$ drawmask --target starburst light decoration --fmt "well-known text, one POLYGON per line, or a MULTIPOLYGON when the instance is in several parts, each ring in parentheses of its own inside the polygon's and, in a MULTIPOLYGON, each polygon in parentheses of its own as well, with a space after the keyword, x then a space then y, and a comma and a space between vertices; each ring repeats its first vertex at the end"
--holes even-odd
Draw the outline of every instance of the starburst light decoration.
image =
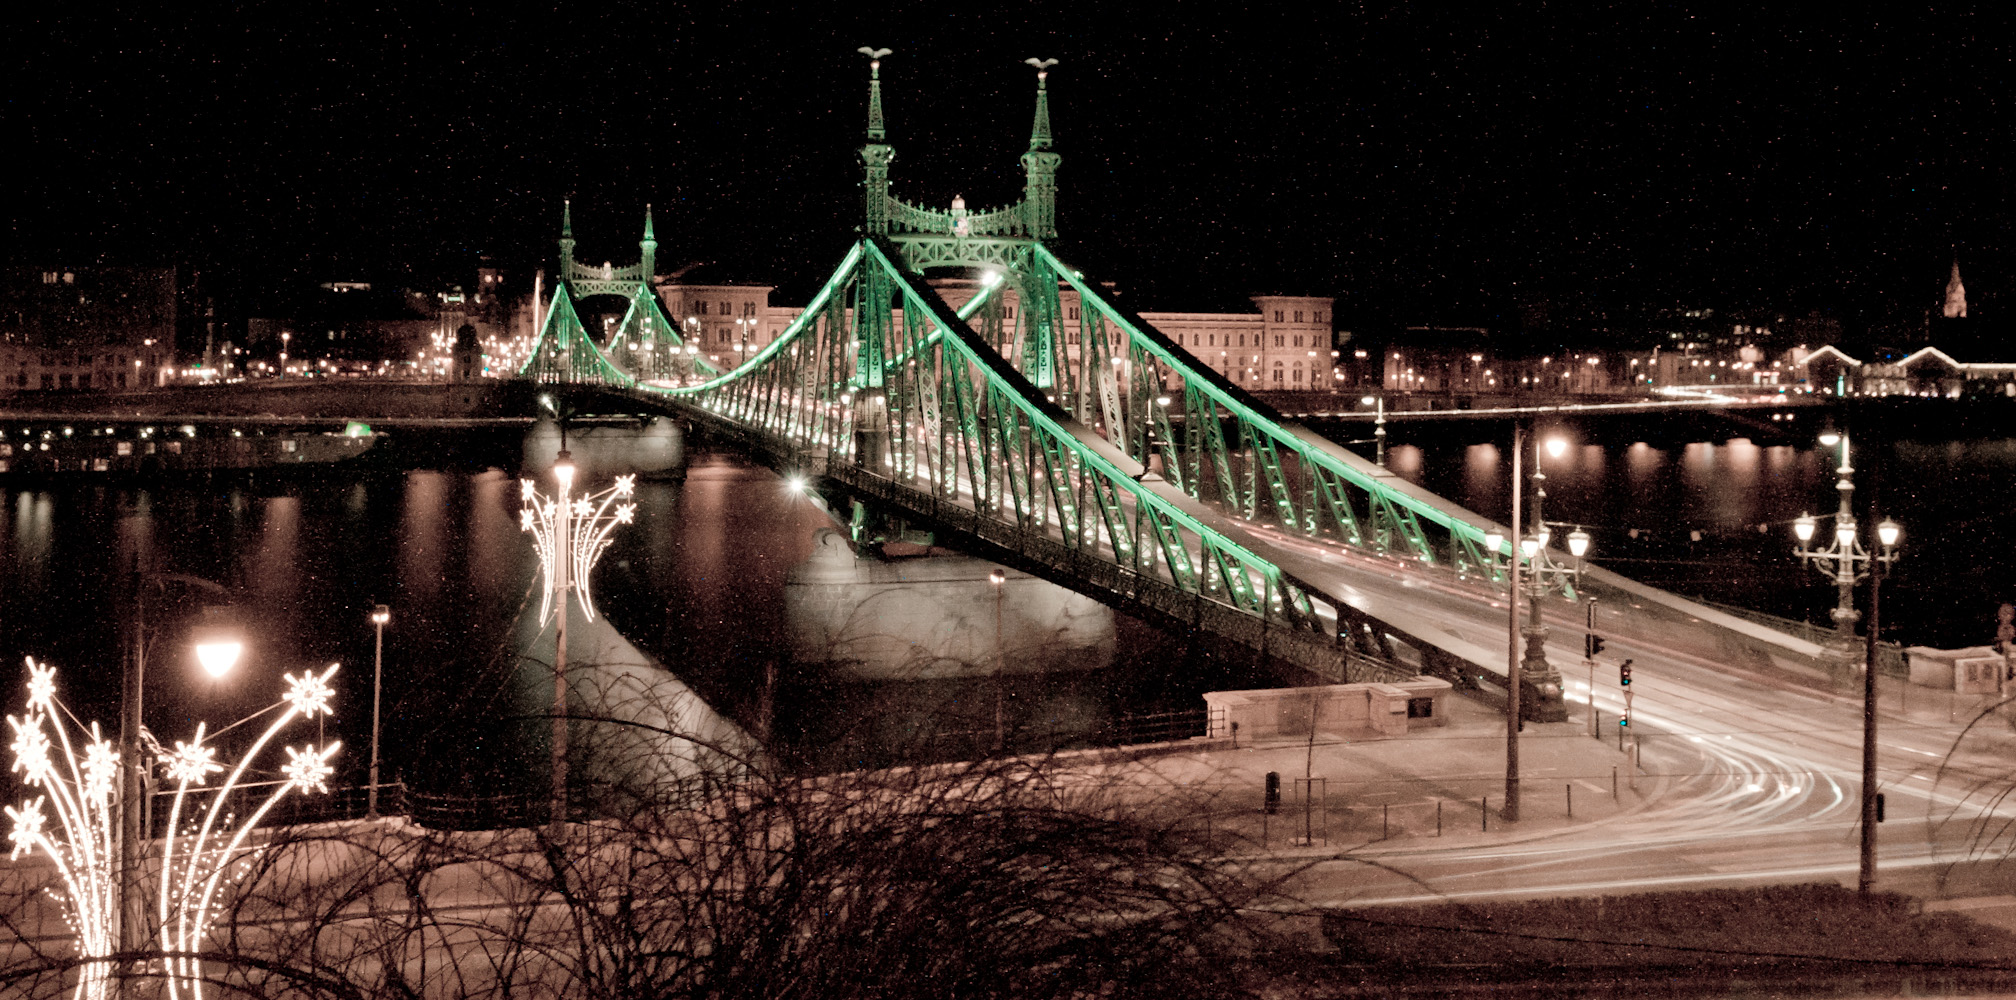
POLYGON ((532 533, 541 563, 544 586, 539 622, 544 623, 554 614, 556 593, 576 592, 585 618, 594 621, 595 609, 587 583, 591 569, 609 545, 611 532, 619 525, 633 523, 636 505, 633 500, 635 475, 617 476, 613 486, 599 492, 578 497, 571 496, 572 465, 555 466, 559 490, 551 497, 540 493, 531 479, 521 479, 521 530, 532 533))
MULTIPOLYGON (((216 917, 220 891, 241 875, 259 849, 246 847, 247 837, 288 792, 326 792, 330 758, 341 746, 284 748, 291 761, 281 769, 287 781, 258 787, 249 798, 238 794, 248 767, 294 718, 328 714, 333 663, 325 671, 288 678, 288 695, 258 715, 279 712, 217 788, 192 793, 228 766, 217 761, 217 748, 204 744, 205 725, 199 724, 193 737, 159 758, 174 788, 158 871, 149 872, 156 881, 155 927, 146 935, 169 957, 163 964, 168 998, 202 999, 203 970, 198 960, 182 957, 200 951, 216 917), (249 816, 240 823, 233 814, 248 808, 249 816)), ((10 825, 11 860, 39 849, 52 861, 82 958, 73 1000, 108 1000, 112 989, 112 963, 98 960, 115 953, 120 892, 118 833, 120 756, 94 723, 86 731, 55 695, 55 669, 29 659, 28 714, 6 720, 13 732, 13 770, 24 773, 24 783, 43 792, 4 812, 10 825), (70 732, 88 737, 80 764, 70 732)))

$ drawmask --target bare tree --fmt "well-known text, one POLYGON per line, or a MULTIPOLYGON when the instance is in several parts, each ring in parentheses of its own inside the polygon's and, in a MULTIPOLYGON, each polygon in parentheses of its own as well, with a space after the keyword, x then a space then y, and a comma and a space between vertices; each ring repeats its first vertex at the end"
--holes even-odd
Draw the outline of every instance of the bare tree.
MULTIPOLYGON (((785 773, 744 749, 638 720, 685 718, 676 705, 592 721, 585 730, 628 753, 684 754, 680 765, 591 770, 596 818, 562 827, 449 833, 401 820, 292 828, 264 841, 202 956, 206 997, 433 998, 1211 996, 1240 994, 1241 913, 1269 900, 1275 884, 1236 860, 1228 839, 1189 820, 1209 806, 1155 778, 1153 769, 1091 757, 1010 758, 823 776, 785 773)), ((70 972, 56 947, 26 950, 0 973, 0 994, 58 996, 70 972)))

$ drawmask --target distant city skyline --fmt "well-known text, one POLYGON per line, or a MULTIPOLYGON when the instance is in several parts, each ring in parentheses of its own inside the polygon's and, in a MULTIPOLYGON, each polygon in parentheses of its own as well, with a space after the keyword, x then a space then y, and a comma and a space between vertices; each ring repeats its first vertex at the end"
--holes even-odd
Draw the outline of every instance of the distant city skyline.
POLYGON ((573 195, 584 258, 621 255, 646 201, 659 212, 662 268, 713 260, 799 299, 829 268, 856 226, 866 75, 856 45, 889 46, 883 77, 896 193, 924 204, 1012 201, 1028 119, 1029 55, 1059 58, 1051 73, 1061 239, 1145 308, 1228 308, 1258 291, 1337 296, 1340 321, 1469 322, 1513 329, 1536 308, 1559 320, 1656 305, 1830 311, 1856 329, 1903 329, 1938 312, 1956 253, 1974 318, 1998 323, 2010 266, 2010 102, 1987 85, 2011 58, 2007 17, 1984 8, 1912 13, 1893 22, 1771 13, 1568 12, 1528 4, 1460 20, 1435 13, 1280 15, 1181 11, 1130 22, 939 12, 882 20, 849 14, 797 15, 788 27, 757 7, 685 12, 622 8, 456 18, 407 13, 237 13, 215 23, 164 10, 62 14, 14 25, 21 44, 8 115, 27 177, 6 209, 13 263, 163 263, 230 277, 241 286, 408 274, 420 285, 457 278, 486 254, 507 271, 547 266, 561 198, 573 195))

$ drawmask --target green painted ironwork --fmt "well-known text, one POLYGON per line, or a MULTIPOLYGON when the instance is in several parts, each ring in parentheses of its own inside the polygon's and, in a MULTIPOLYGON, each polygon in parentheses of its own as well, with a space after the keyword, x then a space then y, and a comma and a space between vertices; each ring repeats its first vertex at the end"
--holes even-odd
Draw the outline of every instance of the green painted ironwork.
POLYGON ((735 370, 691 386, 641 384, 635 388, 661 398, 681 401, 770 441, 775 453, 794 455, 831 476, 846 468, 853 480, 930 496, 950 518, 980 518, 970 529, 990 538, 1004 530, 1270 621, 1304 631, 1321 629, 1308 589, 1270 562, 1184 508, 1122 450, 1082 425, 1005 360, 967 320, 988 311, 992 286, 955 311, 901 261, 902 251, 891 241, 871 238, 858 243, 803 313, 772 342, 735 370))
POLYGON ((717 374, 720 369, 695 350, 689 350, 676 323, 666 313, 652 285, 657 245, 650 205, 646 205, 639 263, 623 267, 586 268, 576 262, 570 202, 563 202, 563 225, 560 240, 560 278, 537 339, 517 375, 547 381, 592 381, 600 384, 625 385, 635 381, 690 380, 717 374), (627 297, 627 312, 603 345, 596 345, 580 321, 576 301, 604 293, 627 297))
POLYGON ((517 373, 520 377, 548 383, 585 383, 628 387, 637 380, 610 362, 588 335, 580 320, 574 305, 574 298, 564 284, 556 288, 539 337, 517 373))
MULTIPOLYGON (((1040 72, 1023 201, 1005 208, 969 212, 960 200, 943 212, 892 198, 879 80, 881 50, 863 49, 871 61, 864 234, 806 309, 780 335, 731 369, 666 366, 664 349, 679 337, 642 275, 605 265, 599 274, 574 263, 570 213, 562 240, 564 283, 525 374, 547 380, 599 381, 681 406, 746 436, 774 461, 823 475, 864 499, 923 514, 940 529, 958 531, 1044 558, 1067 576, 1124 592, 1154 585, 1295 631, 1323 631, 1322 618, 1339 622, 1338 642, 1358 650, 1367 640, 1352 623, 1372 625, 1362 614, 1319 594, 1247 545, 1227 515, 1380 552, 1492 575, 1480 528, 1455 508, 1285 420, 1111 299, 1041 242, 1054 234, 1056 156, 1047 111, 1047 61, 1031 60, 1040 72), (587 338, 572 310, 572 290, 627 280, 632 304, 605 357, 587 338), (982 267, 987 278, 978 294, 953 311, 921 277, 925 268, 982 267), (1066 322, 1065 295, 1079 306, 1066 322)), ((656 252, 647 212, 645 257, 656 252)), ((856 517, 857 540, 870 521, 856 517)))

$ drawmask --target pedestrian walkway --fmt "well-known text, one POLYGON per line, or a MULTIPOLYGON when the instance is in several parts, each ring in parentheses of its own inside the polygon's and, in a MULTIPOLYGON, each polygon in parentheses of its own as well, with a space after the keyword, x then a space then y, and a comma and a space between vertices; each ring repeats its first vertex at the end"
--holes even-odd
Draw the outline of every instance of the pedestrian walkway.
POLYGON ((1661 793, 1665 782, 1647 774, 1635 779, 1617 742, 1594 739, 1579 711, 1568 723, 1527 723, 1520 739, 1521 800, 1517 824, 1505 821, 1506 738, 1502 711, 1463 696, 1446 701, 1450 724, 1383 738, 1365 730, 1233 746, 1220 739, 1207 750, 1166 754, 1146 763, 1160 779, 1204 797, 1195 819, 1241 837, 1260 850, 1328 849, 1441 837, 1451 844, 1555 831, 1571 825, 1601 821, 1645 806, 1661 793), (1278 775, 1279 800, 1273 812, 1266 810, 1268 774, 1278 775))

